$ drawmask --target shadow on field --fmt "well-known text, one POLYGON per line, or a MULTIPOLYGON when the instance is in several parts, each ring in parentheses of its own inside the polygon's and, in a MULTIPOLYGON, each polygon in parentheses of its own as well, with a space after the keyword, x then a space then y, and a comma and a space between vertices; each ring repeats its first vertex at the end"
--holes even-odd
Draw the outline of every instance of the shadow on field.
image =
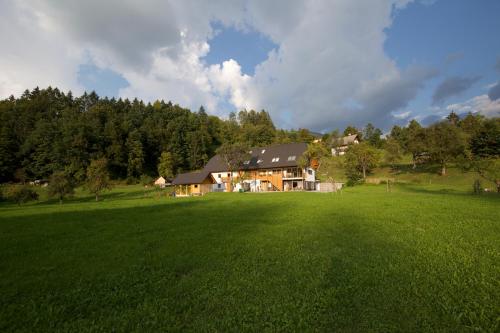
POLYGON ((415 168, 414 169, 412 164, 397 164, 394 169, 393 172, 397 174, 407 173, 412 174, 422 174, 420 173, 429 174, 439 174, 441 170, 441 166, 434 164, 420 164, 415 168))
POLYGON ((473 199, 481 198, 490 201, 500 200, 500 195, 495 192, 485 192, 479 195, 474 195, 471 190, 470 192, 468 191, 454 189, 448 188, 430 188, 426 186, 421 186, 413 184, 406 184, 400 183, 396 186, 403 188, 408 192, 429 195, 440 195, 438 196, 447 195, 454 196, 467 197, 473 199))
POLYGON ((286 200, 282 197, 256 196, 251 200, 241 200, 235 196, 220 195, 215 201, 210 197, 167 200, 154 205, 122 208, 103 208, 99 205, 84 205, 88 210, 12 216, 0 216, 0 331, 84 331, 91 327, 104 331, 162 331, 168 329, 182 331, 238 331, 247 329, 255 331, 400 331, 407 332, 430 331, 461 331, 473 314, 468 308, 477 298, 465 295, 461 284, 451 284, 448 276, 453 275, 462 281, 472 272, 450 270, 448 257, 433 256, 426 250, 427 238, 410 226, 370 218, 349 206, 316 206, 318 202, 286 200))
MULTIPOLYGON (((99 196, 99 201, 118 200, 136 199, 144 197, 144 195, 150 196, 157 192, 153 190, 148 189, 148 190, 124 191, 114 191, 110 193, 104 193, 99 196)), ((95 202, 95 195, 90 194, 83 197, 73 198, 68 198, 68 202, 82 203, 85 202, 95 202)))

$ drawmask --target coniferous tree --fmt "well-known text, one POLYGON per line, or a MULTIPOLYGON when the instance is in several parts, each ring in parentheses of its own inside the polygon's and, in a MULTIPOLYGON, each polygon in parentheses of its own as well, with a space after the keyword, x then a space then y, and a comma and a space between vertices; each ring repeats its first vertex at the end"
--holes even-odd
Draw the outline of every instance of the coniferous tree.
POLYGON ((159 160, 158 167, 158 174, 163 177, 167 179, 172 179, 174 176, 174 161, 171 153, 169 152, 163 152, 159 160))
POLYGON ((144 157, 143 148, 140 134, 138 130, 134 130, 130 132, 126 142, 126 146, 128 150, 127 176, 130 179, 138 179, 142 173, 143 169, 144 157))

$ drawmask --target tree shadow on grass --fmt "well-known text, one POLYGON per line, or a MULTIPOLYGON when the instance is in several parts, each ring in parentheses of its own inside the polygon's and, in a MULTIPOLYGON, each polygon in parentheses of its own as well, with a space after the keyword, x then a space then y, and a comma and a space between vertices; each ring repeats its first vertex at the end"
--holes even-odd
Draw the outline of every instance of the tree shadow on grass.
POLYGON ((461 289, 443 290, 449 276, 456 273, 439 267, 441 262, 419 258, 414 248, 406 245, 404 237, 397 242, 389 237, 394 235, 355 211, 337 210, 334 206, 325 208, 320 222, 314 224, 316 215, 302 223, 276 217, 284 215, 293 218, 295 211, 305 208, 295 202, 269 200, 274 196, 255 196, 253 200, 234 200, 235 196, 220 196, 213 200, 202 198, 172 200, 168 203, 147 206, 88 210, 0 218, 0 227, 4 232, 0 232, 0 274, 0 330, 59 330, 80 331, 93 327, 105 331, 161 331, 168 330, 215 331, 264 330, 289 331, 307 330, 328 331, 390 331, 461 330, 460 321, 468 318, 466 303, 476 301, 469 298, 457 305, 455 299, 447 298, 447 293, 460 295, 461 289), (317 275, 321 285, 309 285, 317 275), (462 309, 465 314, 456 320, 462 309))
MULTIPOLYGON (((171 200, 168 205, 161 204, 144 207, 116 208, 101 210, 71 211, 8 217, 0 217, 1 238, 0 251, 2 281, 0 285, 0 327, 6 330, 27 329, 49 330, 66 329, 80 330, 97 321, 103 330, 119 327, 126 331, 130 324, 138 325, 142 322, 140 318, 130 317, 119 319, 124 312, 129 316, 142 306, 146 298, 164 305, 151 309, 144 309, 143 316, 157 310, 162 322, 172 326, 186 319, 179 303, 204 311, 192 298, 197 299, 183 284, 187 281, 194 281, 193 289, 203 288, 203 271, 208 274, 219 266, 227 264, 226 258, 231 256, 234 251, 243 251, 235 242, 262 225, 274 221, 258 217, 272 206, 277 210, 290 208, 263 202, 244 202, 236 206, 229 202, 217 202, 200 199, 191 200, 171 200), (173 310, 163 313, 166 307, 173 310)), ((183 325, 190 326, 187 320, 183 325)))
POLYGON ((440 174, 441 168, 439 165, 435 164, 423 163, 425 164, 418 164, 416 168, 413 168, 413 165, 409 164, 396 164, 392 172, 395 174, 436 174, 436 175, 440 174))
POLYGON ((414 184, 410 184, 398 183, 397 186, 403 189, 408 192, 429 195, 438 195, 443 196, 443 195, 459 197, 466 197, 472 199, 477 199, 486 200, 492 202, 500 200, 500 195, 494 192, 487 192, 476 195, 472 193, 472 190, 469 192, 465 190, 460 190, 453 188, 443 188, 433 187, 421 186, 414 184))

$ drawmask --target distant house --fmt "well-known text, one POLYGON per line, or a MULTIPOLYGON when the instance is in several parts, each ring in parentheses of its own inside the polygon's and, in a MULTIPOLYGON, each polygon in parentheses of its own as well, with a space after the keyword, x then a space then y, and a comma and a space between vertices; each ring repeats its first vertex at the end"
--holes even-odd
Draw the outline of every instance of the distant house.
POLYGON ((359 144, 360 140, 359 135, 357 134, 349 134, 349 135, 336 139, 332 142, 333 147, 331 150, 332 156, 339 156, 344 155, 349 146, 350 145, 355 144, 359 144))
POLYGON ((212 187, 215 182, 213 178, 208 171, 204 170, 200 172, 193 172, 180 174, 175 177, 172 183, 175 187, 175 191, 176 195, 180 196, 201 195, 205 194, 212 191, 212 187))
POLYGON ((165 177, 164 179, 161 175, 159 178, 155 180, 154 185, 161 187, 159 188, 163 188, 165 187, 167 182, 166 183, 165 177))

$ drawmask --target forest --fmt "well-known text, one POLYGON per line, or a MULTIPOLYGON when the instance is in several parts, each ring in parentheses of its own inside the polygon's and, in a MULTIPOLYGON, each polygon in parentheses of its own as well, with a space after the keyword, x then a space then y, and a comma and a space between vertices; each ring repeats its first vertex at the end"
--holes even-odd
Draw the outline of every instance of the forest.
MULTIPOLYGON (((227 119, 207 114, 202 106, 195 112, 170 102, 159 101, 148 103, 138 100, 100 98, 94 91, 75 98, 71 92, 65 93, 56 88, 26 90, 19 98, 13 97, 0 101, 0 182, 23 182, 48 178, 55 173, 63 172, 77 183, 84 183, 89 165, 93 160, 106 159, 110 179, 125 180, 130 183, 135 183, 143 176, 154 177, 167 167, 170 171, 164 176, 172 176, 180 172, 201 169, 222 144, 243 143, 248 146, 260 146, 274 143, 303 142, 310 143, 319 136, 306 129, 286 130, 276 128, 269 114, 265 111, 244 110, 237 113, 231 113, 227 119)), ((406 127, 394 126, 388 135, 384 136, 382 131, 369 123, 362 130, 350 125, 342 131, 335 130, 322 136, 320 149, 310 152, 312 158, 322 158, 342 135, 358 133, 364 144, 347 156, 347 162, 351 161, 354 166, 351 170, 365 171, 363 165, 356 161, 367 155, 366 168, 382 159, 375 153, 382 150, 387 163, 394 163, 404 154, 412 155, 413 164, 432 162, 442 164, 444 173, 447 162, 458 160, 497 159, 500 155, 500 118, 489 119, 477 114, 470 114, 460 117, 453 112, 443 121, 424 128, 414 119, 406 127)))

